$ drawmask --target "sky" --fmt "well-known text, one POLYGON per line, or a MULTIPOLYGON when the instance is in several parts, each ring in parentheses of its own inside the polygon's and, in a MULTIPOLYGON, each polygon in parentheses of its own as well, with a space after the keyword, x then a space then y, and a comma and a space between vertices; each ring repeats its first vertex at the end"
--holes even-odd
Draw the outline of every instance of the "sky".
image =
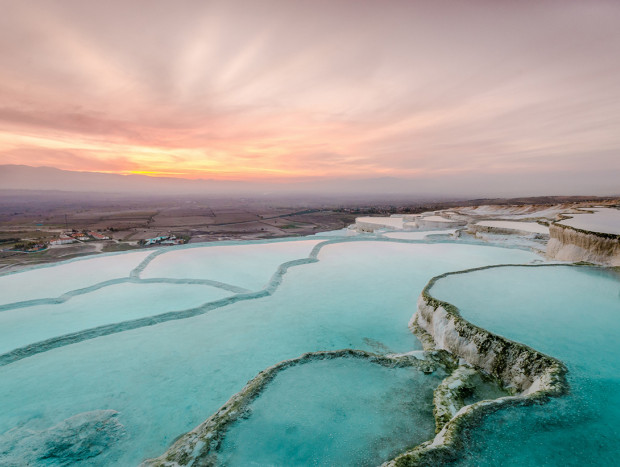
POLYGON ((576 184, 592 193, 620 187, 620 1, 501 1, 386 1, 342 0, 180 1, 0 0, 0 163, 53 167, 66 170, 228 180, 297 181, 317 178, 348 179, 390 177, 439 182, 459 180, 465 191, 487 180, 528 188, 530 179, 562 189, 576 184))

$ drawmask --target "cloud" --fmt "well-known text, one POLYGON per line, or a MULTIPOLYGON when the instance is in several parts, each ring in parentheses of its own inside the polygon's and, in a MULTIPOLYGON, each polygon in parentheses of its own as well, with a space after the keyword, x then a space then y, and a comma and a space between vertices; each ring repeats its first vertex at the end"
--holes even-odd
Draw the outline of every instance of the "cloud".
POLYGON ((65 2, 6 2, 0 25, 0 151, 4 160, 82 170, 129 171, 161 171, 218 177, 313 176, 441 175, 456 174, 473 178, 479 172, 547 171, 565 167, 577 173, 594 165, 618 171, 620 112, 620 3, 611 1, 473 2, 399 1, 387 2, 338 0, 235 2, 221 1, 149 2, 148 10, 139 2, 65 2))
POLYGON ((131 170, 132 165, 137 170, 137 166, 126 158, 117 156, 116 157, 96 158, 89 153, 81 155, 79 151, 46 149, 38 147, 24 147, 17 149, 9 150, 0 152, 0 160, 7 164, 56 167, 60 169, 79 171, 116 172, 131 170))

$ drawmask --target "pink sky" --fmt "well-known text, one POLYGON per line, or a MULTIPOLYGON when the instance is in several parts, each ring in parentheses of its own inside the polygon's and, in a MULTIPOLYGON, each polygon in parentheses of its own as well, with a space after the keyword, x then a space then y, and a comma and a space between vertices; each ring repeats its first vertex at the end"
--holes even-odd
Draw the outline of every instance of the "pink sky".
POLYGON ((554 174, 560 168, 568 184, 586 171, 613 184, 620 176, 620 1, 286 1, 92 1, 0 0, 0 163, 55 167, 70 170, 167 175, 194 178, 244 179, 393 176, 414 178, 473 177, 485 173, 500 177, 516 173, 554 174))

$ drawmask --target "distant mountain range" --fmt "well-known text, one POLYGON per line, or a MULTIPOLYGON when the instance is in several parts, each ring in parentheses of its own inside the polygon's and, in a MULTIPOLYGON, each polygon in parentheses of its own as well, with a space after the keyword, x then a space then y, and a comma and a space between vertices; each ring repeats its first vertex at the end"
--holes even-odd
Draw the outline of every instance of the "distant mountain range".
POLYGON ((602 173, 599 168, 590 173, 574 174, 558 170, 551 175, 547 173, 509 173, 497 174, 481 173, 456 174, 410 179, 391 177, 356 179, 335 178, 311 179, 289 182, 259 181, 195 180, 176 178, 69 171, 50 167, 36 167, 21 165, 0 165, 0 190, 24 190, 77 192, 158 195, 181 194, 239 196, 271 196, 298 195, 318 197, 349 197, 358 196, 391 199, 401 196, 419 199, 458 199, 514 197, 594 195, 599 196, 620 196, 620 187, 615 173, 602 173))
POLYGON ((244 195, 256 193, 266 194, 301 193, 326 194, 404 194, 423 193, 413 180, 395 178, 374 178, 353 180, 343 179, 321 179, 297 182, 279 182, 209 180, 201 179, 195 180, 164 177, 153 177, 142 175, 125 175, 89 172, 68 171, 50 167, 34 167, 22 165, 0 165, 0 189, 41 190, 54 190, 80 192, 90 192, 180 194, 184 193, 199 194, 239 194, 244 195))

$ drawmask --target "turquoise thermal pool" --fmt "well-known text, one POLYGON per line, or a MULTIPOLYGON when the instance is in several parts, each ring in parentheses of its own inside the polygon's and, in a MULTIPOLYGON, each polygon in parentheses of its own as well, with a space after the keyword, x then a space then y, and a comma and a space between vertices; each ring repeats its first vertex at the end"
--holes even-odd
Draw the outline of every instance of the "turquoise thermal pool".
POLYGON ((428 375, 415 368, 387 368, 364 360, 344 358, 307 363, 287 369, 280 373, 251 405, 248 418, 240 420, 229 429, 217 454, 218 461, 226 465, 376 465, 393 457, 410 446, 434 437, 435 423, 432 410, 433 390, 447 374, 441 371, 428 375))
MULTIPOLYGON (((421 350, 421 344, 407 327, 418 296, 430 278, 447 272, 498 264, 525 264, 540 260, 540 256, 528 251, 447 240, 407 240, 368 235, 350 237, 345 231, 328 236, 265 242, 229 242, 93 257, 1 276, 2 303, 0 321, 0 465, 19 465, 24 459, 33 465, 134 465, 164 453, 176 438, 204 422, 263 369, 305 353, 352 348, 384 355, 421 350), (32 295, 16 290, 33 279, 46 285, 32 295)), ((291 367, 280 373, 252 403, 249 415, 231 425, 218 454, 227 465, 241 465, 253 457, 260 464, 276 463, 294 451, 299 464, 377 464, 434 436, 432 393, 443 377, 439 371, 427 376, 412 368, 388 368, 359 360, 332 360, 291 367), (297 449, 314 429, 317 442, 297 449), (259 425, 262 438, 251 435, 259 425), (365 412, 354 400, 364 400, 365 412), (282 441, 277 447, 272 444, 275 436, 282 441)), ((562 360, 560 353, 523 339, 525 343, 562 360)), ((488 386, 477 398, 502 395, 488 386)), ((457 296, 445 299, 461 306, 457 296)), ((546 415, 546 405, 536 409, 546 415)), ((536 271, 557 268, 527 268, 536 271)), ((475 299, 473 286, 468 292, 475 299)))
POLYGON ((63 302, 44 304, 22 308, 14 308, 0 312, 0 353, 62 335, 117 322, 146 317, 164 312, 197 307, 207 301, 213 301, 231 296, 233 292, 206 285, 194 284, 134 283, 126 282, 112 285, 72 297, 63 302))
POLYGON ((472 444, 461 464, 467 465, 615 465, 620 455, 620 340, 620 283, 618 274, 601 269, 579 266, 540 266, 536 267, 499 267, 448 276, 437 281, 430 291, 432 296, 456 305, 465 319, 488 330, 525 344, 563 361, 568 368, 569 394, 542 405, 508 408, 487 417, 481 426, 472 429, 472 444))

